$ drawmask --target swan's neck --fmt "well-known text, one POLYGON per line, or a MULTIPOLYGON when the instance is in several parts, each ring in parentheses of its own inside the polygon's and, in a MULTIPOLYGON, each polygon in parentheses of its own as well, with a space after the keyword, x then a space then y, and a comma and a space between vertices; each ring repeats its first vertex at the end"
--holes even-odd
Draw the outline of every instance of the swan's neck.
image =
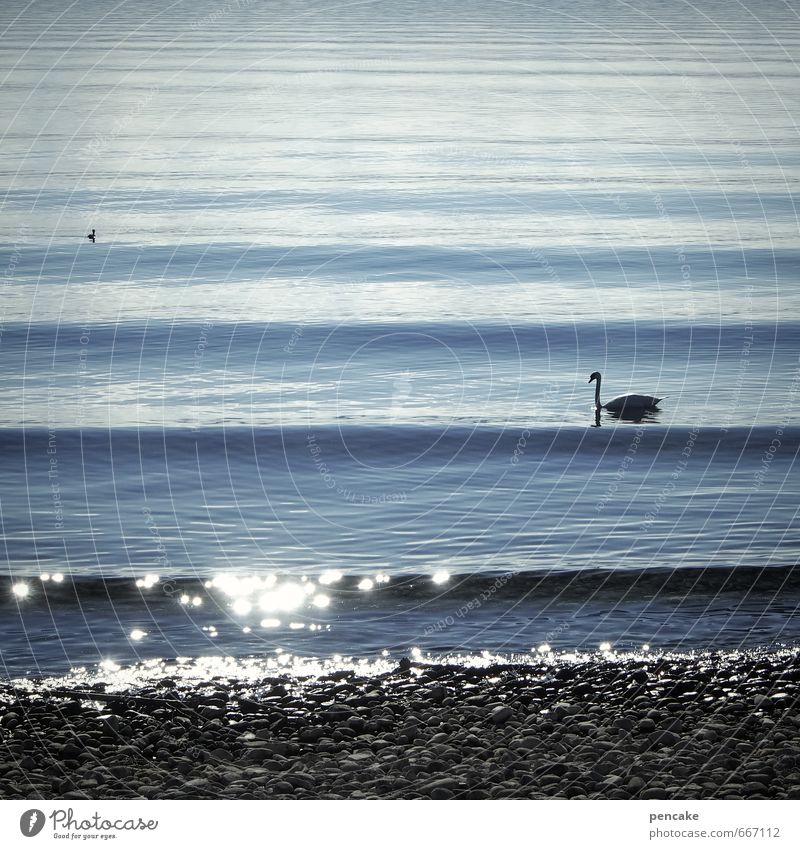
POLYGON ((601 378, 599 375, 596 380, 595 399, 595 405, 597 409, 601 409, 600 394, 601 378))

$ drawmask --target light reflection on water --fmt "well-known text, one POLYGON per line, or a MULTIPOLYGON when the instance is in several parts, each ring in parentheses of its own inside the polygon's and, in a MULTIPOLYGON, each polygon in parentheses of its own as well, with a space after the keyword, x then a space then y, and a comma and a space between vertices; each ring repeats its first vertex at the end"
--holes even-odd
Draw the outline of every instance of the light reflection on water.
MULTIPOLYGON (((580 667, 593 662, 616 663, 622 667, 629 664, 689 661, 699 668, 734 665, 758 654, 747 650, 678 652, 654 649, 647 645, 624 650, 599 648, 581 651, 513 653, 489 652, 435 654, 413 649, 408 657, 392 656, 385 651, 376 657, 361 658, 341 655, 325 658, 296 656, 278 649, 267 657, 240 657, 209 655, 194 658, 152 659, 124 666, 109 658, 95 666, 73 667, 63 675, 14 678, 8 683, 19 688, 45 692, 56 689, 85 693, 91 688, 102 694, 135 693, 146 688, 150 696, 177 698, 227 691, 231 699, 269 695, 277 680, 283 681, 294 695, 301 696, 306 688, 314 687, 321 678, 348 672, 372 686, 380 686, 380 679, 399 673, 411 682, 429 668, 438 665, 482 669, 511 664, 516 666, 520 675, 532 675, 546 681, 556 670, 571 666, 580 667), (521 667, 530 664, 529 672, 521 667)), ((773 657, 798 658, 800 648, 782 645, 773 648, 773 657)))
POLYGON ((796 635, 796 594, 660 597, 566 602, 547 592, 457 615, 482 589, 449 601, 461 579, 499 569, 780 566, 796 562, 794 443, 786 435, 764 486, 753 482, 778 423, 800 421, 792 403, 798 339, 796 82, 798 25, 783 6, 699 11, 678 4, 464 2, 355 4, 329 12, 303 4, 234 4, 220 16, 218 0, 168 5, 150 0, 53 19, 48 8, 6 0, 3 49, 12 64, 2 97, 6 274, 0 402, 3 538, 12 582, 0 628, 1 661, 31 669, 95 660, 108 645, 121 665, 154 653, 253 652, 394 651, 617 644, 734 644, 796 635), (631 469, 621 468, 632 427, 606 416, 593 432, 586 378, 598 368, 613 387, 670 396, 631 469), (765 428, 748 449, 709 431, 672 496, 660 503, 692 425, 700 419, 711 428, 765 428), (322 477, 306 444, 230 435, 231 425, 313 428, 329 478, 322 477), (457 435, 444 453, 427 450, 455 426, 470 430, 495 425, 497 449, 457 435), (55 435, 64 522, 54 528, 47 430, 55 435), (139 576, 119 597, 76 579, 139 576), (263 565, 280 573, 228 580, 221 572, 263 565), (22 447, 8 433, 34 425, 46 434, 22 447), (404 574, 428 571, 404 597, 404 574), (214 431, 203 445, 178 428, 214 431), (659 516, 642 530, 642 517, 657 502, 659 516), (343 426, 341 445, 321 430, 343 426), (113 452, 96 435, 111 428, 113 452), (98 244, 81 237, 96 224, 98 244))
POLYGON ((20 581, 5 584, 5 635, 1 655, 7 674, 55 673, 77 663, 88 668, 107 661, 124 667, 161 658, 227 653, 230 657, 278 658, 278 664, 327 657, 336 665, 358 645, 361 658, 466 656, 528 653, 539 658, 592 650, 608 656, 633 649, 730 648, 800 642, 800 629, 796 615, 797 579, 784 569, 716 573, 715 569, 683 575, 665 572, 595 573, 543 576, 510 574, 479 579, 453 575, 443 582, 436 573, 381 582, 382 572, 371 578, 342 574, 337 582, 322 584, 320 576, 220 574, 182 592, 180 581, 157 575, 92 584, 75 575, 45 592, 48 582, 20 581), (323 586, 328 604, 317 604, 323 586))

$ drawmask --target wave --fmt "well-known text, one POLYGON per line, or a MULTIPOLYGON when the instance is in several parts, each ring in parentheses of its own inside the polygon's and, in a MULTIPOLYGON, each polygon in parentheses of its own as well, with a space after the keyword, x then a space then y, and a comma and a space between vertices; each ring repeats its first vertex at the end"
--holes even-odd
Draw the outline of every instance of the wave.
POLYGON ((160 428, 156 427, 70 428, 0 428, 0 453, 9 465, 16 465, 24 455, 30 455, 38 464, 51 446, 53 454, 78 456, 87 466, 102 462, 123 463, 128 456, 134 456, 143 463, 161 457, 226 464, 235 458, 245 461, 308 455, 313 445, 356 462, 397 465, 399 458, 412 458, 421 463, 457 457, 466 458, 477 455, 511 457, 518 446, 527 458, 571 455, 576 463, 583 457, 623 458, 634 443, 637 453, 656 453, 664 458, 689 446, 692 457, 739 457, 750 452, 764 452, 779 442, 781 457, 793 457, 800 449, 800 426, 710 427, 689 424, 684 427, 665 427, 649 422, 638 427, 537 427, 522 422, 515 426, 501 427, 466 422, 451 424, 374 426, 348 423, 308 427, 240 427, 160 428))
MULTIPOLYGON (((672 602, 732 595, 741 603, 749 602, 759 595, 779 597, 786 601, 800 597, 800 562, 760 567, 751 565, 701 567, 597 568, 476 573, 450 575, 445 585, 432 580, 432 573, 396 574, 384 583, 377 583, 368 594, 359 585, 365 577, 360 574, 343 575, 333 586, 322 585, 320 589, 333 595, 349 607, 367 606, 376 609, 404 603, 423 604, 430 600, 468 601, 573 602, 645 601, 649 599, 672 602)), ((210 586, 208 576, 201 578, 191 574, 160 575, 158 582, 140 586, 143 575, 105 577, 69 574, 57 583, 49 579, 41 581, 36 573, 0 577, 0 590, 7 606, 16 607, 12 586, 27 578, 37 582, 38 603, 50 607, 71 607, 92 601, 153 606, 174 602, 181 595, 226 601, 225 593, 210 586)), ((295 585, 300 578, 298 573, 277 574, 278 581, 295 585)), ((302 577, 313 582, 323 574, 304 570, 302 577)), ((275 572, 254 569, 250 575, 264 577, 275 572)), ((234 577, 241 578, 244 574, 237 570, 234 577)))
MULTIPOLYGON (((67 350, 70 355, 83 348, 86 357, 113 353, 116 358, 132 355, 134 364, 154 358, 223 354, 228 366, 246 356, 251 364, 255 355, 268 366, 273 358, 286 362, 305 356, 353 356, 353 351, 368 344, 370 355, 397 352, 419 354, 421 358, 434 350, 440 354, 443 346, 454 350, 480 353, 487 357, 521 357, 525 351, 536 351, 542 356, 556 353, 624 357, 636 352, 641 360, 648 351, 654 351, 659 359, 692 357, 717 360, 726 355, 742 353, 744 333, 741 325, 687 323, 678 321, 592 322, 503 323, 499 322, 353 322, 333 324, 317 316, 297 322, 143 321, 75 323, 65 322, 7 322, 3 328, 2 346, 5 353, 20 353, 30 357, 41 351, 67 350)), ((747 329, 748 349, 753 354, 784 348, 795 349, 800 335, 800 321, 750 322, 747 329)))
POLYGON ((116 189, 113 193, 71 188, 67 191, 13 189, 4 193, 3 200, 8 207, 18 209, 74 208, 78 206, 142 213, 152 212, 161 213, 166 205, 175 210, 244 209, 248 211, 307 208, 343 213, 407 211, 451 213, 454 208, 462 207, 486 213, 506 212, 516 214, 545 209, 552 215, 593 215, 602 217, 611 214, 651 218, 659 212, 654 199, 671 216, 701 217, 706 221, 716 218, 725 219, 751 217, 775 221, 783 215, 794 219, 800 206, 800 196, 791 193, 662 189, 657 193, 622 190, 614 193, 615 205, 609 205, 608 194, 596 191, 558 190, 455 191, 440 188, 426 195, 416 191, 351 189, 343 191, 229 189, 223 192, 194 188, 189 191, 116 189))
MULTIPOLYGON (((15 280, 33 279, 40 283, 73 284, 84 282, 96 285, 101 272, 104 279, 146 280, 160 284, 186 286, 186 279, 224 281, 275 278, 317 279, 348 284, 430 280, 489 284, 521 280, 551 282, 554 268, 560 278, 575 285, 597 286, 616 285, 623 279, 627 287, 673 285, 682 264, 690 268, 694 287, 748 285, 755 279, 795 285, 798 251, 786 248, 711 248, 660 246, 607 248, 537 244, 530 247, 398 245, 347 244, 270 246, 250 243, 203 244, 93 245, 67 248, 55 243, 42 248, 32 244, 19 254, 15 269, 15 280)), ((16 252, 14 243, 3 245, 7 254, 16 252)))
MULTIPOLYGON (((232 345, 253 344, 272 350, 274 340, 283 345, 297 331, 305 341, 332 343, 341 338, 353 346, 369 342, 378 348, 404 348, 412 341, 415 349, 429 339, 431 344, 449 343, 458 347, 459 343, 479 340, 487 347, 498 348, 498 353, 524 348, 541 351, 553 345, 574 351, 577 345, 628 346, 683 344, 714 353, 730 348, 740 351, 742 347, 742 325, 642 319, 633 324, 626 321, 562 321, 505 323, 497 321, 475 322, 470 321, 386 322, 364 321, 329 323, 322 317, 297 323, 250 321, 173 321, 57 322, 51 321, 33 322, 9 321, 3 325, 2 348, 24 347, 27 351, 44 344, 69 343, 85 337, 84 344, 125 352, 130 345, 138 356, 150 356, 151 344, 161 342, 177 348, 202 342, 205 352, 219 348, 231 353, 232 345)), ((758 322, 749 330, 759 344, 795 345, 800 337, 800 322, 792 320, 758 322)), ((163 356, 163 348, 155 351, 163 356)))

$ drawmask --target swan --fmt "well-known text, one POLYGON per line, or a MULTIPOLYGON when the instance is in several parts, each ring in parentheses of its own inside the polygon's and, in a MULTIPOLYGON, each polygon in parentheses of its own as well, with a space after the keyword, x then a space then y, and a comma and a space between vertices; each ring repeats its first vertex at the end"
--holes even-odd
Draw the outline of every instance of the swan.
POLYGON ((589 379, 589 383, 596 381, 595 402, 595 410, 605 409, 614 413, 635 413, 656 410, 659 402, 664 399, 648 395, 630 394, 617 397, 605 404, 600 402, 600 389, 602 377, 600 372, 593 372, 589 379))

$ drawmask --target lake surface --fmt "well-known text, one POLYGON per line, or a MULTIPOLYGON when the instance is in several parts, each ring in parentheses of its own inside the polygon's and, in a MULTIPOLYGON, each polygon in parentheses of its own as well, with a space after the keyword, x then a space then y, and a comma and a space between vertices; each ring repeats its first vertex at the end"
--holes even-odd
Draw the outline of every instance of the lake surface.
POLYGON ((294 655, 322 657, 529 651, 538 648, 723 648, 797 642, 800 409, 800 146, 798 142, 800 21, 789 4, 596 3, 359 3, 332 9, 312 3, 126 3, 115 10, 93 0, 79 10, 9 0, 0 11, 1 222, 0 428, 1 662, 12 675, 158 657, 294 655), (594 415, 590 372, 603 372, 602 401, 631 390, 664 397, 660 410, 638 421, 594 415))

